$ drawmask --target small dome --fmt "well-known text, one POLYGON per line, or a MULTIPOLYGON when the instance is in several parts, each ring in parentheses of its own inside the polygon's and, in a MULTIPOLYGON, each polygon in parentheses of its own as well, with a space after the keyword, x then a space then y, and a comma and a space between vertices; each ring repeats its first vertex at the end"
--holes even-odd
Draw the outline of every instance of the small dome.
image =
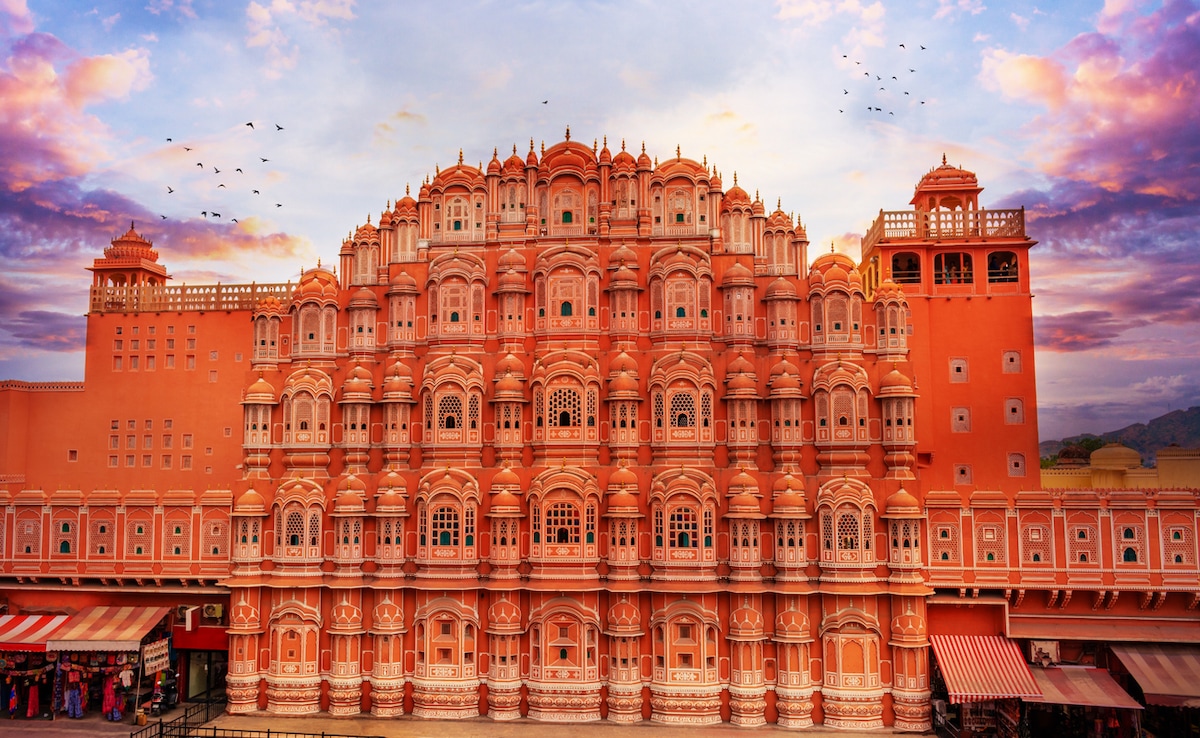
POLYGON ((518 475, 512 470, 510 466, 505 466, 492 477, 492 488, 519 487, 521 483, 518 475))
POLYGON ((354 238, 355 241, 361 241, 378 240, 378 230, 376 226, 372 225, 368 219, 367 223, 358 227, 356 230, 354 238))
POLYGON ((610 380, 609 386, 610 392, 615 393, 621 392, 630 393, 636 393, 638 390, 638 383, 636 379, 630 375, 626 370, 622 369, 618 375, 610 380))
POLYGON ((519 377, 524 376, 524 365, 520 358, 510 352, 497 362, 495 369, 496 374, 510 373, 519 377))
POLYGON ((632 286, 636 287, 637 283, 637 275, 629 267, 622 265, 615 271, 610 279, 610 286, 620 285, 624 287, 632 286))
POLYGON ((506 396, 518 395, 523 397, 524 386, 522 381, 516 377, 510 372, 505 372, 505 374, 496 380, 495 391, 497 397, 506 396))
POLYGON ((758 516, 761 511, 761 507, 758 499, 751 494, 747 493, 737 494, 730 498, 729 505, 729 512, 735 514, 758 516))
POLYGON ((338 294, 339 288, 336 276, 329 270, 323 267, 318 267, 306 271, 301 278, 293 293, 293 300, 299 302, 307 299, 328 300, 335 300, 338 294))
POLYGON ((366 489, 366 484, 360 478, 351 473, 339 481, 337 488, 339 492, 351 492, 359 494, 365 493, 366 489))
POLYGON ((1138 452, 1119 443, 1109 443, 1093 452, 1090 457, 1091 468, 1105 470, 1124 470, 1137 468, 1141 466, 1141 458, 1138 452))
POLYGON ((734 186, 725 193, 722 204, 722 211, 725 212, 738 206, 748 208, 751 206, 751 200, 747 192, 736 183, 736 175, 734 186))
POLYGON ((238 496, 233 509, 240 512, 258 512, 265 511, 265 500, 262 495, 252 488, 238 496))
POLYGON ((519 607, 513 602, 507 598, 496 600, 488 609, 488 631, 493 632, 501 631, 505 632, 521 630, 522 613, 519 607))
POLYGON ((611 473, 608 480, 608 487, 611 489, 615 487, 637 488, 638 482, 637 475, 626 466, 622 465, 611 473))
POLYGON ((338 603, 331 609, 330 624, 331 630, 349 630, 361 627, 363 614, 361 609, 350 602, 343 601, 338 603))
POLYGON ((501 255, 498 261, 498 272, 505 272, 510 270, 515 270, 519 272, 524 272, 527 267, 525 258, 514 248, 509 248, 505 253, 501 255))
POLYGON ((755 637, 763 634, 765 624, 762 614, 759 610, 745 604, 730 613, 730 635, 736 637, 755 637))
POLYGON ((767 286, 764 296, 765 299, 784 299, 797 297, 797 291, 790 281, 781 276, 777 278, 767 286))
POLYGON ((768 218, 765 227, 769 229, 782 230, 790 230, 794 225, 791 217, 778 208, 768 218))
POLYGON ((372 617, 372 632, 379 633, 396 633, 404 631, 404 614, 400 605, 386 598, 377 604, 373 610, 372 617))
POLYGON ((739 354, 731 360, 727 366, 726 371, 727 375, 742 373, 753 374, 755 370, 755 366, 752 362, 745 358, 744 354, 739 352, 739 354))
POLYGON ((497 156, 498 152, 494 148, 493 157, 489 162, 487 168, 487 174, 490 176, 497 175, 501 172, 502 166, 497 156))
POLYGON ((730 377, 727 381, 727 388, 731 393, 744 392, 754 392, 757 388, 756 380, 744 373, 740 373, 730 377))
POLYGON ((927 633, 927 627, 924 619, 918 614, 911 612, 904 612, 891 620, 891 631, 897 638, 906 640, 914 639, 925 640, 927 633))
POLYGON ((915 397, 911 382, 907 376, 906 376, 897 369, 894 369, 880 380, 880 397, 915 397))
POLYGON ((627 632, 640 630, 641 624, 640 612, 636 605, 631 602, 623 594, 621 599, 612 606, 607 614, 606 621, 610 629, 615 632, 627 632))
POLYGON ((899 490, 888 497, 884 507, 884 517, 921 517, 923 513, 918 500, 903 488, 899 490))
POLYGON ((406 193, 404 197, 397 201, 393 213, 393 217, 409 216, 416 217, 417 213, 417 202, 406 193))
POLYGON ((754 286, 754 275, 752 271, 739 262, 735 262, 731 267, 726 270, 721 279, 721 287, 744 286, 754 286))
POLYGON ((349 308, 378 308, 378 301, 373 291, 364 286, 358 289, 353 295, 349 303, 349 308))
POLYGON ((608 511, 635 512, 639 511, 639 504, 637 498, 629 492, 622 491, 608 495, 608 511))
POLYGON ((809 638, 810 624, 807 614, 800 610, 789 609, 780 611, 777 616, 775 629, 777 636, 783 636, 793 639, 809 638))
POLYGON ((258 302, 255 309, 255 314, 276 315, 283 313, 283 306, 279 299, 274 295, 268 295, 258 302))
POLYGON ((276 404, 277 397, 273 386, 263 378, 261 373, 259 377, 246 391, 243 404, 276 404))
POLYGON ((491 504, 490 509, 492 514, 503 512, 515 512, 519 514, 520 505, 520 501, 518 497, 508 490, 503 489, 494 493, 491 499, 491 504))
POLYGON ((791 472, 787 472, 776 480, 773 485, 773 490, 776 494, 787 493, 796 493, 803 494, 804 488, 803 481, 794 476, 791 472))
POLYGON ((783 518, 806 517, 806 505, 804 497, 796 492, 792 491, 786 491, 776 495, 773 501, 773 516, 783 518))
POLYGON ((405 510, 405 501, 403 496, 395 489, 390 489, 376 496, 375 515, 396 514, 402 514, 405 510))

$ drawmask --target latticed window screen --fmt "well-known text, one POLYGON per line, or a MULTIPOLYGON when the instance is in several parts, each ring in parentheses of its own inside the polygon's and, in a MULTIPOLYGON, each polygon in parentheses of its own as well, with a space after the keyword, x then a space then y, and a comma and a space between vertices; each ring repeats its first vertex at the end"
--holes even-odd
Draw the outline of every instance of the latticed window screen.
POLYGON ((1116 549, 1114 561, 1121 563, 1146 563, 1144 526, 1140 524, 1124 523, 1116 525, 1116 549))
POLYGON ((151 524, 149 520, 132 520, 127 522, 126 543, 126 556, 149 557, 152 552, 151 524))
POLYGON ((1006 562, 1005 530, 1004 526, 1000 524, 981 524, 976 527, 975 536, 976 563, 992 563, 1001 564, 1006 562))
POLYGON ((438 399, 438 430, 462 428, 463 418, 463 405, 462 398, 457 395, 444 395, 438 399))
POLYGON ((471 429, 477 429, 479 424, 480 408, 480 399, 478 394, 472 393, 469 397, 468 427, 471 429))
POLYGON ((54 522, 53 529, 54 536, 51 554, 78 554, 76 545, 78 533, 76 520, 70 519, 57 518, 54 522))
POLYGON ((667 305, 668 317, 694 317, 692 313, 696 304, 695 295, 695 283, 689 278, 671 280, 667 286, 667 305))
POLYGON ((1090 525, 1071 525, 1068 531, 1068 546, 1070 553, 1070 564, 1098 565, 1100 561, 1098 543, 1098 530, 1096 526, 1090 525))
POLYGON ((424 399, 425 421, 425 425, 426 429, 431 429, 432 427, 434 417, 433 404, 433 400, 432 396, 427 394, 424 399))
POLYGON ((653 396, 653 411, 657 427, 661 427, 664 410, 664 404, 663 393, 661 392, 655 392, 653 396))
POLYGON ((676 506, 670 510, 668 523, 670 546, 678 548, 694 548, 698 546, 697 537, 699 530, 698 517, 694 508, 687 506, 676 506))
POLYGON ((1163 536, 1163 560, 1166 565, 1193 564, 1195 559, 1195 550, 1193 540, 1193 533, 1190 527, 1174 525, 1164 527, 1163 536))
POLYGON ((855 552, 859 551, 860 531, 859 517, 856 513, 844 512, 838 515, 837 524, 837 538, 839 551, 855 552))
POLYGON ((301 546, 304 542, 304 518, 302 512, 295 510, 291 510, 286 514, 285 523, 283 530, 283 544, 289 546, 301 546))
POLYGON ((1021 532, 1022 538, 1023 559, 1024 563, 1047 564, 1052 563, 1051 531, 1049 526, 1040 524, 1031 524, 1023 527, 1021 532))
POLYGON ((90 521, 89 540, 92 555, 111 555, 115 554, 114 546, 115 534, 114 524, 112 520, 100 518, 94 518, 90 521))
POLYGON ((550 392, 548 404, 548 426, 577 427, 581 425, 580 419, 581 409, 579 392, 571 388, 557 388, 550 392))
POLYGON ((841 427, 852 425, 854 412, 853 395, 851 391, 847 389, 838 389, 832 394, 834 426, 841 427))
POLYGON ((434 509, 430 517, 431 521, 431 530, 433 537, 433 544, 441 546, 459 546, 460 521, 458 508, 447 506, 442 506, 434 509))
POLYGON ((959 526, 955 524, 939 524, 934 526, 931 549, 933 561, 959 562, 959 526))
POLYGON ((580 516, 578 507, 574 504, 569 502, 556 502, 545 509, 545 539, 547 543, 554 543, 575 544, 580 543, 580 516))
POLYGON ((824 550, 831 551, 834 549, 834 540, 835 534, 832 511, 824 511, 821 515, 822 546, 824 550))
POLYGON ((317 547, 319 544, 320 528, 320 516, 318 512, 314 511, 310 513, 308 527, 308 545, 311 547, 317 547))
POLYGON ((670 399, 670 426, 675 427, 695 427, 695 397, 689 392, 675 392, 670 399))
POLYGON ((170 557, 186 557, 190 555, 190 521, 179 518, 167 521, 165 526, 163 538, 164 548, 164 555, 170 557))
MULTIPOLYGON (((701 425, 706 428, 711 426, 712 410, 712 398, 711 393, 704 391, 701 395, 701 425)), ((753 426, 753 419, 751 423, 753 426)))

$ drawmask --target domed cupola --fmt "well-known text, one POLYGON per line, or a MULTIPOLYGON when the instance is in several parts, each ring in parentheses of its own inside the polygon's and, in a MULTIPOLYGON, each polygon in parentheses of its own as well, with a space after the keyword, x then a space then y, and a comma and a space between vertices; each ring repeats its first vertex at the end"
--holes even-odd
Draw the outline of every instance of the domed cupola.
POLYGON ((729 618, 729 636, 731 640, 759 640, 765 637, 765 622, 760 609, 751 605, 749 596, 743 596, 740 606, 731 612, 729 618))
POLYGON ((522 613, 519 606, 504 594, 500 594, 498 599, 489 607, 487 632, 495 634, 517 634, 523 632, 522 621, 522 613))
POLYGON ((619 600, 610 607, 605 620, 607 626, 606 633, 615 636, 642 636, 642 631, 640 611, 635 604, 628 599, 627 595, 621 594, 619 600))

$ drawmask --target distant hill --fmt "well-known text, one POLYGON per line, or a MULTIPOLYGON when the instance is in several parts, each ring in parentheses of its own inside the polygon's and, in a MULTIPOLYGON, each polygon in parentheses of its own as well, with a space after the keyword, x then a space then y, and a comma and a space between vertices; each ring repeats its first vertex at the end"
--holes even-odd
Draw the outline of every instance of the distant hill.
POLYGON ((1084 434, 1055 441, 1047 441, 1039 444, 1039 454, 1043 457, 1057 454, 1063 446, 1078 442, 1085 438, 1098 438, 1106 443, 1118 442, 1141 453, 1144 464, 1152 464, 1158 450, 1173 444, 1186 448, 1200 448, 1200 407, 1192 407, 1185 410, 1176 410, 1144 423, 1136 423, 1121 429, 1098 434, 1084 434))

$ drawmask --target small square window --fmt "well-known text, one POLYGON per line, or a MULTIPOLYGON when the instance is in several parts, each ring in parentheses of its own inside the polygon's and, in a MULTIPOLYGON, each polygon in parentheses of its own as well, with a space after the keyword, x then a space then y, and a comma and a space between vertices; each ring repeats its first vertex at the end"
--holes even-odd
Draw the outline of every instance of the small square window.
POLYGON ((68 459, 67 457, 68 462, 78 462, 78 451, 75 449, 69 449, 68 452, 68 459))

